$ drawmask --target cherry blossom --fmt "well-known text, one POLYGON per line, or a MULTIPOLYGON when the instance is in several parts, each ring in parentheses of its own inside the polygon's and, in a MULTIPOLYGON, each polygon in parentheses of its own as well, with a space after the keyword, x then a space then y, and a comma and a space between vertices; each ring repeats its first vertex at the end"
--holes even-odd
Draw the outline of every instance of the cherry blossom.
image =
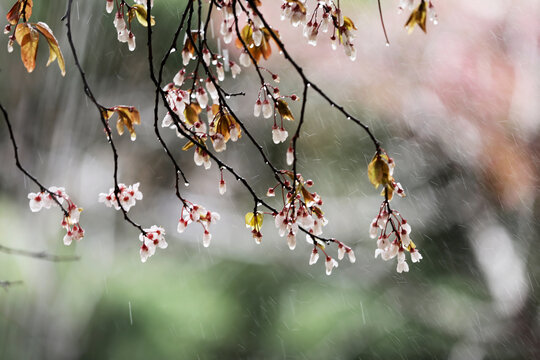
MULTIPOLYGON (((120 203, 126 212, 132 207, 135 206, 137 200, 143 200, 143 194, 139 189, 140 183, 136 183, 132 185, 127 186, 121 183, 122 184, 118 184, 119 190, 119 195, 120 203)), ((114 188, 110 188, 109 193, 100 193, 98 197, 98 201, 104 203, 108 207, 113 207, 117 210, 121 209, 116 197, 114 188)))

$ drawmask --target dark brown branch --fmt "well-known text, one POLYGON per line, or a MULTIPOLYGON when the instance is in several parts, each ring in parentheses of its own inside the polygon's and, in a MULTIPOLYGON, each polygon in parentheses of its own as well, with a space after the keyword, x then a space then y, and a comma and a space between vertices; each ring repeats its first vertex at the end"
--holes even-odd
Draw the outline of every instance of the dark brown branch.
POLYGON ((0 105, 0 109, 3 114, 4 119, 6 124, 8 128, 8 131, 13 148, 15 161, 17 168, 39 187, 41 192, 45 192, 52 196, 51 197, 61 209, 64 214, 64 216, 69 217, 69 213, 62 205, 58 199, 58 194, 54 193, 49 190, 42 184, 22 166, 19 159, 18 148, 14 135, 10 120, 7 112, 1 103, 0 105))
POLYGON ((104 116, 105 107, 99 104, 90 88, 84 71, 79 61, 73 41, 71 29, 71 9, 73 0, 68 0, 68 5, 66 13, 62 19, 66 19, 67 35, 71 51, 77 68, 83 81, 84 91, 87 96, 97 108, 103 126, 106 132, 108 142, 109 142, 113 155, 114 167, 113 177, 114 183, 114 192, 119 206, 123 214, 125 220, 133 226, 137 228, 141 233, 145 234, 145 232, 141 226, 133 221, 129 216, 126 210, 123 206, 120 200, 120 193, 118 177, 118 153, 115 144, 113 140, 111 131, 108 123, 104 116))
POLYGON ((326 100, 329 104, 337 109, 349 120, 361 127, 369 135, 378 153, 380 150, 380 143, 376 138, 368 126, 364 124, 349 113, 340 105, 335 102, 322 90, 315 84, 308 79, 303 70, 290 55, 279 38, 272 29, 255 4, 254 0, 247 0, 253 12, 259 17, 266 28, 268 29, 271 36, 278 46, 289 63, 294 67, 304 83, 310 86, 326 100))

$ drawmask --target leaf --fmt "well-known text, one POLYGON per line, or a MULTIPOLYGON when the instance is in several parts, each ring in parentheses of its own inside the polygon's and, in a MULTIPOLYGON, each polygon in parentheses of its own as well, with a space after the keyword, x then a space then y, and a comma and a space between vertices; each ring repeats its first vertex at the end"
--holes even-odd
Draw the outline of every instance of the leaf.
POLYGON ((101 110, 103 117, 107 120, 109 120, 115 112, 114 109, 103 109, 101 110))
POLYGON ((19 21, 19 19, 23 18, 23 21, 28 21, 32 14, 33 0, 26 0, 26 7, 24 0, 18 0, 12 7, 6 15, 8 22, 12 25, 16 25, 19 21), (23 8, 24 10, 24 17, 23 14, 23 8))
POLYGON ((200 114, 202 110, 200 106, 196 103, 191 103, 186 106, 184 110, 184 115, 186 119, 186 120, 190 125, 194 125, 199 119, 199 114, 200 114))
POLYGON ((195 144, 196 143, 189 141, 191 142, 186 143, 182 148, 183 151, 186 151, 193 147, 195 144))
POLYGON ((348 30, 357 30, 357 29, 354 23, 349 17, 345 16, 343 16, 343 27, 344 27, 348 30))
POLYGON ((38 22, 35 26, 38 31, 45 37, 48 43, 50 52, 48 61, 47 66, 51 64, 55 60, 57 60, 59 68, 60 68, 62 76, 65 76, 66 71, 65 70, 65 63, 63 55, 59 47, 58 42, 51 30, 47 24, 42 22, 38 22))
POLYGON ((278 99, 277 102, 277 109, 282 118, 286 120, 293 121, 294 121, 294 118, 290 109, 287 102, 282 99, 278 99))
POLYGON ((263 223, 263 218, 264 214, 259 211, 255 213, 254 212, 250 212, 246 213, 245 217, 245 221, 246 227, 249 227, 259 232, 261 228, 263 223))
POLYGON ((424 0, 422 0, 420 4, 411 14, 405 25, 408 29, 409 35, 413 31, 415 23, 426 33, 426 24, 428 5, 424 0))
POLYGON ((376 154, 375 156, 368 166, 368 176, 370 181, 376 189, 382 184, 384 185, 389 183, 390 179, 389 178, 389 168, 386 162, 382 159, 380 155, 376 154))
POLYGON ((113 108, 118 114, 117 126, 117 130, 120 136, 124 133, 124 127, 126 127, 130 133, 132 141, 136 139, 136 134, 134 129, 134 125, 140 124, 140 116, 139 112, 136 108, 129 106, 117 106, 113 108))
MULTIPOLYGON (((137 19, 142 26, 146 27, 148 26, 147 19, 147 11, 145 7, 141 4, 136 4, 132 6, 132 11, 134 11, 137 18, 137 19)), ((151 26, 155 26, 155 20, 154 16, 151 16, 151 26)))
POLYGON ((16 42, 20 45, 21 49, 21 58, 24 65, 29 73, 35 69, 36 61, 35 63, 38 46, 39 36, 37 31, 33 29, 31 25, 25 23, 23 24, 18 24, 15 31, 16 42))

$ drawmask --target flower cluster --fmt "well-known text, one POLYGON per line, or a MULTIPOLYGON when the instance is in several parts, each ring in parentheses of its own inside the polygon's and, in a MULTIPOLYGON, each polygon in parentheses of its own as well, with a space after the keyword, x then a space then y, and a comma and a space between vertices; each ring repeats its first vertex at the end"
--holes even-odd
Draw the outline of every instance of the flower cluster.
POLYGON ((356 58, 356 50, 353 43, 354 37, 354 30, 357 30, 352 20, 348 16, 343 16, 341 10, 334 1, 317 1, 315 8, 309 17, 304 1, 298 0, 284 0, 281 9, 282 11, 281 16, 282 20, 290 20, 291 24, 296 27, 302 24, 304 25, 303 34, 308 40, 309 44, 316 46, 319 33, 331 33, 330 38, 333 50, 336 50, 339 43, 343 45, 346 54, 353 62, 356 58))
MULTIPOLYGON (((319 257, 319 251, 323 252, 326 258, 326 271, 329 276, 333 268, 338 266, 338 262, 326 253, 325 246, 335 242, 338 246, 338 259, 342 260, 346 253, 353 264, 356 260, 353 250, 340 241, 333 239, 321 239, 322 229, 328 222, 321 209, 323 202, 319 195, 315 192, 311 192, 307 189, 313 186, 313 180, 306 180, 298 173, 295 180, 293 185, 294 176, 292 171, 282 171, 283 185, 279 184, 267 191, 267 197, 275 197, 275 188, 281 185, 284 195, 284 205, 281 211, 272 214, 279 235, 287 238, 287 243, 290 249, 295 250, 297 243, 296 239, 299 230, 306 232, 306 239, 308 243, 313 244, 313 248, 310 259, 310 265, 316 263, 319 257)), ((252 229, 252 235, 256 243, 260 244, 262 240, 261 228, 263 223, 264 212, 254 211, 245 214, 245 223, 247 227, 252 229)))
POLYGON ((164 249, 169 246, 165 240, 165 230, 162 228, 155 225, 148 229, 144 229, 144 233, 139 234, 139 238, 142 243, 140 250, 140 254, 141 262, 146 262, 148 258, 154 255, 157 247, 164 249))
MULTIPOLYGON (((285 98, 289 98, 294 101, 298 100, 297 95, 285 96, 280 95, 278 87, 274 87, 269 84, 265 83, 260 88, 254 107, 254 116, 258 118, 261 114, 265 118, 269 118, 273 117, 274 123, 272 127, 272 138, 274 143, 278 144, 286 141, 288 137, 288 133, 284 127, 284 120, 294 121, 294 117, 285 98), (280 115, 280 121, 279 126, 277 118, 278 114, 280 115), (272 94, 270 96, 270 89, 272 94)), ((273 78, 278 79, 277 75, 273 76, 273 78)))
POLYGON ((73 240, 81 240, 84 236, 84 231, 79 222, 82 209, 75 205, 65 191, 64 187, 58 187, 52 186, 48 190, 37 193, 28 193, 29 205, 32 212, 38 212, 42 209, 50 209, 51 207, 60 206, 64 214, 61 225, 66 231, 63 241, 66 246, 69 246, 73 240), (67 209, 63 207, 64 201, 67 203, 67 209))
MULTIPOLYGON (((115 13, 115 17, 113 23, 117 32, 117 38, 120 43, 128 43, 128 47, 130 51, 134 51, 136 46, 135 36, 131 30, 132 19, 136 17, 139 23, 144 26, 148 26, 147 21, 147 11, 146 6, 147 2, 144 0, 135 0, 135 4, 131 6, 124 1, 120 2, 116 1, 117 9, 115 13)), ((115 1, 113 0, 106 0, 106 9, 107 13, 112 13, 114 9, 115 1)), ((151 27, 156 23, 153 17, 151 19, 151 27)), ((153 0, 150 5, 153 6, 153 0)))
POLYGON ((191 141, 184 146, 183 151, 194 147, 194 162, 199 166, 203 165, 208 170, 211 166, 210 158, 206 150, 206 142, 209 138, 214 145, 214 149, 218 152, 225 151, 228 140, 237 141, 241 134, 241 128, 226 106, 220 106, 219 82, 225 80, 225 71, 229 71, 234 79, 241 71, 240 66, 225 56, 212 53, 205 45, 200 51, 205 67, 205 77, 199 77, 199 65, 194 72, 188 74, 185 67, 191 60, 196 58, 199 53, 197 49, 197 40, 203 31, 193 31, 190 36, 185 38, 182 54, 182 59, 184 67, 179 70, 174 77, 172 82, 166 85, 163 89, 166 93, 167 104, 170 111, 163 117, 162 126, 175 129, 178 137, 183 137, 182 132, 188 132, 200 146, 196 146, 195 142, 191 141), (208 126, 200 115, 206 114, 208 126), (182 89, 187 80, 193 80, 186 85, 186 89, 182 89))
POLYGON ((108 193, 100 193, 97 201, 104 203, 108 207, 113 207, 117 210, 121 209, 120 204, 127 212, 133 206, 135 206, 137 200, 142 200, 143 196, 142 192, 139 189, 139 183, 135 183, 135 184, 127 186, 124 184, 119 184, 118 187, 119 188, 118 197, 115 194, 115 189, 111 187, 108 193))
POLYGON ((368 165, 368 175, 372 183, 376 188, 380 185, 383 185, 383 190, 381 194, 385 199, 382 204, 377 215, 370 224, 370 229, 369 233, 371 238, 378 238, 377 243, 377 248, 375 252, 375 257, 381 256, 384 261, 397 257, 398 263, 397 268, 397 272, 409 272, 409 267, 405 258, 405 250, 410 252, 412 262, 416 262, 421 261, 422 257, 409 235, 411 231, 411 227, 398 211, 390 208, 390 202, 395 191, 399 196, 404 197, 405 193, 402 187, 393 177, 393 173, 395 166, 395 162, 381 148, 368 165))
POLYGON ((182 209, 177 229, 178 233, 183 233, 189 224, 194 223, 198 223, 202 226, 203 230, 203 246, 207 248, 210 244, 212 236, 209 229, 211 224, 213 224, 219 220, 220 216, 218 213, 209 211, 203 207, 196 204, 190 203, 186 201, 182 209))

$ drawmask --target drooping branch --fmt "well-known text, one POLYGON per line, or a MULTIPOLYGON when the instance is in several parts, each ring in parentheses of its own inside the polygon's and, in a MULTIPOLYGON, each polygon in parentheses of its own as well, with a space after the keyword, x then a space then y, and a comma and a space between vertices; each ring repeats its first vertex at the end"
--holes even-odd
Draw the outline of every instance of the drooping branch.
MULTIPOLYGON (((117 148, 113 139, 111 130, 107 121, 103 113, 108 110, 98 102, 90 88, 84 71, 79 61, 73 39, 71 29, 71 12, 73 0, 68 0, 68 4, 66 12, 62 19, 66 20, 67 36, 71 52, 80 75, 83 82, 84 91, 87 96, 95 106, 97 108, 101 122, 105 130, 110 147, 113 154, 114 169, 113 173, 114 189, 114 193, 117 199, 119 199, 120 192, 118 176, 118 171, 119 165, 117 148)), ((117 201, 125 220, 140 231, 142 234, 146 234, 142 227, 131 219, 121 201, 117 201)))
POLYGON ((58 255, 50 254, 44 251, 40 251, 38 252, 18 249, 14 249, 0 244, 0 252, 8 254, 17 255, 39 259, 54 262, 68 262, 80 260, 80 256, 70 255, 58 255))

